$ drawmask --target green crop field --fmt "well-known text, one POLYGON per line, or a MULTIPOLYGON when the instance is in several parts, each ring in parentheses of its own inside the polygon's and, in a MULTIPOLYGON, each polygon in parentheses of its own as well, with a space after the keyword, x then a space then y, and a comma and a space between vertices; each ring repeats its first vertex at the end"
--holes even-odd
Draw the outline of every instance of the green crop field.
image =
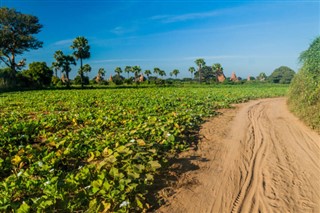
POLYGON ((37 212, 113 212, 144 211, 149 208, 146 198, 147 188, 153 184, 154 177, 170 156, 186 148, 193 142, 190 134, 194 134, 205 118, 216 115, 215 109, 229 107, 231 103, 237 103, 259 98, 282 96, 287 93, 287 86, 267 85, 242 85, 213 87, 205 86, 196 88, 188 87, 118 89, 62 90, 33 91, 4 93, 0 94, 0 211, 37 212))

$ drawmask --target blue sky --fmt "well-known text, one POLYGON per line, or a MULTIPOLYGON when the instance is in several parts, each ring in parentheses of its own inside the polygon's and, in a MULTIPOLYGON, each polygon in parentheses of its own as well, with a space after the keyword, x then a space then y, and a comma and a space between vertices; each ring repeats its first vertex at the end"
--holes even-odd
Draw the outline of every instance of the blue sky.
MULTIPOLYGON (((261 72, 270 75, 274 69, 282 65, 288 66, 297 71, 300 66, 298 59, 299 54, 306 49, 314 38, 320 35, 320 0, 305 0, 297 1, 293 0, 279 1, 271 0, 253 1, 227 0, 223 1, 195 0, 150 0, 146 1, 128 0, 18 0, 0 0, 0 6, 12 7, 21 12, 37 16, 44 28, 37 36, 44 44, 43 48, 25 53, 20 57, 27 58, 27 62, 44 61, 50 66, 53 61, 53 55, 56 50, 61 50, 66 54, 72 54, 70 47, 72 40, 78 36, 83 36, 87 38, 91 47, 91 58, 84 61, 93 67, 90 77, 94 77, 100 67, 106 68, 107 76, 114 73, 115 67, 119 66, 123 68, 127 65, 140 65, 143 70, 159 67, 167 72, 167 76, 174 69, 180 69, 179 77, 189 77, 190 73, 186 70, 191 66, 195 66, 194 61, 198 58, 204 58, 207 64, 221 63, 227 77, 234 71, 237 75, 245 78, 249 75, 256 76, 261 72)), ((78 66, 70 73, 72 77, 76 76, 78 66)))

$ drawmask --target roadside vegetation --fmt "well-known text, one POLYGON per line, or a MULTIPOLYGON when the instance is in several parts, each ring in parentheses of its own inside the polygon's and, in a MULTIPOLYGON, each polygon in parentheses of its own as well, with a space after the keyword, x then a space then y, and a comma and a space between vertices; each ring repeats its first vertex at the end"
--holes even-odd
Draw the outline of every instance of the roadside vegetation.
POLYGON ((305 51, 301 53, 300 57, 300 61, 302 64, 301 68, 294 78, 290 86, 288 103, 292 111, 304 121, 313 128, 320 132, 320 37, 317 37, 311 44, 309 48, 305 51))

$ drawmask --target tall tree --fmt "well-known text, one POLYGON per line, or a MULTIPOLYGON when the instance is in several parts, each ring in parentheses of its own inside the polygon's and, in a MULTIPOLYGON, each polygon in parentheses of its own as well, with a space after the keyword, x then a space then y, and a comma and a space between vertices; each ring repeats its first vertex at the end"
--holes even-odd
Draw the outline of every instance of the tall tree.
POLYGON ((166 76, 166 72, 164 70, 160 70, 159 73, 159 74, 161 77, 166 76))
POLYGON ((99 68, 97 75, 95 79, 96 82, 99 83, 102 81, 104 76, 105 76, 106 72, 104 68, 99 68))
POLYGON ((173 76, 174 74, 177 79, 177 75, 181 72, 177 69, 174 69, 172 72, 173 76))
POLYGON ((191 79, 193 79, 193 73, 195 72, 195 68, 193 67, 189 67, 189 69, 188 69, 191 74, 191 79))
POLYGON ((198 66, 199 78, 199 83, 201 83, 201 79, 202 77, 201 72, 201 68, 206 65, 206 64, 203 58, 200 58, 195 60, 195 64, 198 66))
POLYGON ((151 71, 149 70, 145 70, 144 74, 148 77, 148 80, 151 73, 151 71))
POLYGON ((80 58, 80 69, 79 73, 81 78, 81 85, 83 88, 84 84, 83 68, 83 64, 82 60, 90 58, 90 47, 86 38, 82 36, 80 36, 76 38, 75 39, 70 47, 74 50, 74 53, 73 53, 76 59, 79 60, 80 58))
POLYGON ((71 70, 71 65, 76 65, 76 63, 75 58, 71 55, 64 55, 62 51, 60 50, 59 50, 55 52, 54 57, 56 61, 57 64, 55 65, 58 67, 60 67, 61 71, 65 73, 66 75, 67 81, 67 87, 70 87, 70 82, 69 73, 71 70))
POLYGON ((83 67, 82 71, 83 75, 84 73, 89 74, 87 73, 91 72, 92 69, 90 65, 89 64, 85 64, 83 67))
POLYGON ((225 77, 223 73, 223 68, 221 64, 220 63, 216 63, 212 65, 212 71, 216 78, 217 83, 219 80, 218 81, 219 76, 222 76, 223 75, 224 80, 225 78, 225 77))
POLYGON ((99 76, 104 77, 106 72, 104 68, 99 68, 98 73, 99 76))
POLYGON ((132 72, 132 67, 130 66, 126 66, 124 71, 128 74, 128 80, 129 78, 129 73, 132 72))
POLYGON ((42 26, 36 16, 28 15, 18 12, 14 9, 4 8, 0 8, 0 60, 9 67, 11 68, 11 77, 14 82, 15 80, 17 70, 21 69, 25 64, 25 60, 23 60, 18 63, 16 61, 16 56, 21 54, 32 49, 37 49, 42 47, 43 43, 33 36, 41 31, 42 26))
POLYGON ((139 80, 137 79, 139 74, 140 74, 141 70, 140 66, 133 66, 132 69, 133 72, 135 77, 135 81, 139 80))
POLYGON ((56 77, 58 77, 58 71, 60 70, 60 66, 59 66, 58 62, 54 61, 56 62, 52 62, 52 66, 50 67, 54 70, 55 76, 56 77))
POLYGON ((221 64, 220 63, 216 63, 212 65, 212 68, 213 72, 223 72, 223 68, 221 64))
POLYGON ((151 71, 149 70, 145 70, 144 74, 147 76, 148 80, 148 85, 150 82, 149 76, 151 75, 151 71))
POLYGON ((157 77, 160 72, 161 71, 160 68, 156 67, 155 66, 153 73, 157 75, 157 77))
POLYGON ((121 67, 117 67, 116 66, 115 71, 120 78, 120 74, 122 73, 122 71, 121 67))

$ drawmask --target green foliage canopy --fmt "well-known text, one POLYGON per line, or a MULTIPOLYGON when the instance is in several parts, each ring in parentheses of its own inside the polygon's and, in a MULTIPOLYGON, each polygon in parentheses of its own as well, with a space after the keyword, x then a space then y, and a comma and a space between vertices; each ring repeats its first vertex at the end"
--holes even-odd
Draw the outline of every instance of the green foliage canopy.
POLYGON ((45 62, 34 62, 30 64, 29 65, 29 69, 24 71, 23 72, 22 74, 29 78, 33 85, 34 86, 39 87, 43 87, 48 86, 51 84, 51 80, 53 75, 53 71, 49 68, 45 62))
POLYGON ((21 54, 32 49, 37 49, 42 47, 43 42, 40 41, 32 35, 39 33, 42 27, 37 17, 31 15, 23 14, 13 9, 4 8, 0 8, 0 60, 9 67, 11 68, 12 72, 12 78, 14 78, 16 74, 16 70, 21 69, 25 64, 23 59, 20 63, 16 63, 16 56, 21 54))
POLYGON ((295 74, 295 72, 290 68, 286 66, 281 66, 273 71, 273 73, 269 76, 268 80, 273 83, 289 84, 294 76, 295 74))
POLYGON ((301 60, 299 61, 303 63, 304 70, 305 69, 310 73, 317 75, 320 75, 320 36, 313 41, 308 50, 305 51, 301 53, 301 54, 299 59, 301 60))

